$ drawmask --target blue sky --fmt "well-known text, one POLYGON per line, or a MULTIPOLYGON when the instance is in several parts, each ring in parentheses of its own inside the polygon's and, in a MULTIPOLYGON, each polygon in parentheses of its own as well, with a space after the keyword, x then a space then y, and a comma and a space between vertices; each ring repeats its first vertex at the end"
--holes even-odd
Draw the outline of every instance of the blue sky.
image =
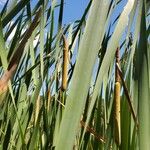
MULTIPOLYGON (((76 20, 81 18, 84 11, 89 2, 89 0, 65 0, 64 15, 64 22, 72 22, 76 20)), ((116 17, 123 8, 127 2, 127 0, 122 0, 122 2, 118 5, 118 9, 116 9, 113 17, 116 17)))
MULTIPOLYGON (((63 20, 63 24, 73 23, 75 21, 81 19, 82 16, 90 0, 64 0, 64 9, 63 20)), ((128 0, 122 0, 120 4, 116 7, 118 8, 116 9, 111 17, 112 21, 110 22, 112 23, 114 19, 115 19, 122 10, 125 5, 127 1, 128 0)), ((7 0, 0 0, 0 8, 1 10, 7 0)), ((34 5, 39 1, 37 0, 31 0, 31 4, 34 5)), ((58 11, 55 12, 57 12, 55 17, 56 21, 55 23, 57 23, 58 11)), ((9 0, 9 4, 10 3, 14 2, 14 0, 9 0)), ((111 29, 111 32, 113 32, 113 30, 115 26, 114 25, 111 29)), ((61 0, 57 0, 58 4, 60 1, 61 0)), ((57 26, 56 24, 56 29, 54 30, 57 30, 57 26)), ((59 10, 58 8, 57 10, 59 10)))
MULTIPOLYGON (((64 16, 63 20, 64 18, 63 22, 66 23, 74 22, 74 21, 79 19, 81 18, 84 11, 89 2, 89 0, 64 0, 65 4, 64 5, 64 16)), ((115 14, 119 14, 117 13, 120 12, 127 1, 128 0, 122 0, 121 4, 120 2, 120 7, 118 7, 118 11, 117 9, 115 14)), ((7 0, 5 0, 0 0, 0 10, 6 1, 7 0)), ((38 0, 32 0, 33 4, 35 2, 36 4, 38 0)), ((13 2, 13 0, 9 0, 9 2, 13 2)), ((57 0, 58 2, 61 0, 57 0)))
MULTIPOLYGON (((82 15, 89 1, 90 0, 65 0, 64 15, 65 16, 64 20, 65 18, 64 22, 69 21, 69 22, 73 22, 74 20, 79 19, 82 15)), ((0 8, 2 8, 2 7, 5 3, 7 0, 0 0, 0 8)), ((36 3, 38 0, 31 0, 36 3)), ((12 1, 14 0, 10 0, 8 1, 12 1)), ((59 0, 58 1, 59 3, 59 0)))
MULTIPOLYGON (((81 19, 82 16, 90 0, 64 0, 64 9, 63 20, 63 24, 73 23, 75 21, 81 19)), ((116 7, 118 8, 116 9, 111 17, 111 23, 112 23, 114 19, 118 16, 127 2, 127 0, 122 0, 120 4, 116 7)), ((3 6, 7 0, 0 0, 0 8, 1 10, 3 6)), ((38 1, 39 0, 31 0, 31 4, 35 5, 38 1)), ((55 17, 56 21, 55 23, 57 23, 58 11, 55 12, 57 12, 55 17)), ((112 33, 113 31, 113 30, 115 26, 114 25, 111 29, 112 33)), ((11 3, 15 0, 9 0, 9 3, 11 3)), ((57 0, 58 4, 60 1, 61 0, 57 0)), ((57 26, 56 24, 56 29, 54 30, 57 30, 57 26)), ((58 8, 57 10, 59 10, 58 8)))
POLYGON ((72 22, 76 20, 81 18, 84 11, 86 7, 89 2, 89 0, 65 0, 64 14, 65 18, 64 16, 64 22, 72 22))
MULTIPOLYGON (((75 21, 81 19, 82 16, 90 0, 64 0, 64 9, 63 20, 63 24, 73 23, 75 21)), ((120 4, 116 7, 118 8, 116 9, 111 17, 111 24, 113 21, 123 9, 123 8, 127 2, 127 0, 122 0, 120 4)), ((0 8, 1 10, 3 6, 7 0, 0 0, 0 8)), ((31 4, 33 4, 33 5, 37 3, 39 1, 37 0, 31 0, 31 4)), ((57 12, 55 17, 56 21, 55 23, 57 23, 58 11, 55 12, 57 12)), ((111 29, 112 33, 113 31, 113 30, 115 26, 114 25, 111 29)), ((9 0, 9 3, 11 3, 15 0, 9 0)), ((61 0, 57 0, 58 4, 60 1, 61 0)), ((58 28, 54 29, 57 30, 57 29, 58 28)), ((58 8, 57 10, 59 10, 58 8)))

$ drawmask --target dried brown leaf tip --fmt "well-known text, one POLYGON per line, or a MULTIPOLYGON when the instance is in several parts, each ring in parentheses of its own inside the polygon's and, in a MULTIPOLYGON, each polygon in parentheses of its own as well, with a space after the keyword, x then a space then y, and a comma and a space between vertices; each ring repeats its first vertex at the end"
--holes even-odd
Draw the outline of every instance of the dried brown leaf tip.
POLYGON ((16 64, 14 64, 10 70, 6 70, 4 74, 0 80, 0 95, 7 91, 8 87, 8 83, 11 78, 12 78, 14 70, 15 70, 16 66, 16 64))
POLYGON ((8 87, 8 81, 7 74, 5 74, 0 80, 0 96, 5 92, 7 91, 8 87))
POLYGON ((26 32, 23 38, 15 52, 12 57, 10 61, 7 69, 3 75, 0 80, 0 95, 6 91, 7 91, 8 87, 8 83, 9 81, 9 79, 10 81, 13 76, 16 70, 21 58, 24 51, 24 48, 26 44, 32 33, 39 23, 38 19, 39 19, 41 13, 41 9, 40 8, 36 15, 28 30, 26 32))

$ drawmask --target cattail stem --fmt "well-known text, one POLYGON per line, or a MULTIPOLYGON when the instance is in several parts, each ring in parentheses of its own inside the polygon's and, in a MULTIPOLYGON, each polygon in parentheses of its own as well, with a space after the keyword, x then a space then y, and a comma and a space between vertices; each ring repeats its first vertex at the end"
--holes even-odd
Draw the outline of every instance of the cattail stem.
POLYGON ((130 110, 133 117, 135 123, 137 127, 137 130, 139 125, 138 120, 135 113, 132 102, 131 97, 128 90, 127 86, 124 80, 122 72, 118 64, 116 64, 116 66, 118 70, 121 81, 124 89, 124 92, 126 96, 130 110))
MULTIPOLYGON (((119 73, 117 67, 115 67, 115 80, 114 95, 114 123, 115 127, 114 129, 115 133, 114 131, 115 135, 115 141, 117 145, 120 145, 121 143, 121 135, 120 120, 120 78, 119 73)), ((117 48, 116 55, 116 64, 119 64, 119 48, 117 48)))
POLYGON ((63 92, 64 91, 65 91, 67 87, 67 80, 68 76, 67 78, 68 74, 68 44, 66 39, 64 35, 62 35, 64 45, 63 54, 63 59, 62 74, 62 87, 61 87, 63 92))

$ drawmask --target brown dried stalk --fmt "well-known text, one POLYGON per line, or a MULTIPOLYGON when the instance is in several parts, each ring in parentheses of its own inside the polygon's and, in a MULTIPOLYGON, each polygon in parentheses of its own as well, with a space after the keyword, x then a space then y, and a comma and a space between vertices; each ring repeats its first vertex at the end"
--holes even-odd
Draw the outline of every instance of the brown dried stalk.
POLYGON ((41 9, 40 8, 36 15, 28 30, 26 32, 22 40, 17 48, 10 61, 7 69, 4 74, 0 80, 0 94, 1 94, 7 91, 8 87, 8 82, 13 76, 16 70, 21 58, 24 51, 25 46, 29 38, 31 37, 32 33, 39 23, 39 20, 38 22, 41 13, 41 9))
POLYGON ((95 139, 101 142, 105 143, 105 139, 96 133, 96 131, 90 127, 85 125, 85 123, 82 119, 80 122, 81 126, 86 127, 86 131, 91 133, 93 135, 95 139))

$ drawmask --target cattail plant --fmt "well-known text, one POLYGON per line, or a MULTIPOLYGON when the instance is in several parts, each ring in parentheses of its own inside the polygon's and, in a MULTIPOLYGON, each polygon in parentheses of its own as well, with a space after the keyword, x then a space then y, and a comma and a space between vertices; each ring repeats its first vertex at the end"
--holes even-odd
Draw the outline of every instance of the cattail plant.
POLYGON ((68 61, 69 57, 68 59, 69 54, 68 49, 68 44, 65 36, 63 35, 62 34, 63 43, 63 47, 64 45, 63 50, 63 57, 62 72, 62 87, 61 85, 62 91, 65 91, 67 87, 68 72, 68 61))
MULTIPOLYGON (((72 150, 73 148, 79 150, 87 150, 91 149, 96 150, 134 150, 138 149, 149 150, 150 146, 149 142, 150 136, 150 101, 149 103, 150 95, 150 71, 149 67, 150 61, 150 53, 149 34, 150 30, 149 17, 149 0, 89 0, 86 5, 84 12, 81 17, 76 20, 71 19, 71 23, 67 20, 67 16, 73 14, 63 6, 68 6, 64 0, 56 1, 58 0, 47 1, 43 0, 37 1, 33 0, 20 0, 10 3, 11 0, 8 0, 0 12, 0 149, 6 149, 10 150, 15 149, 32 149, 47 150, 51 149, 60 150, 72 150), (130 40, 130 33, 132 33, 132 43, 130 40), (119 54, 119 50, 121 53, 121 61, 119 54), (116 59, 115 66, 114 70, 114 60, 116 59), (115 70, 115 82, 114 79, 114 72, 115 70)), ((74 5, 79 5, 79 1, 74 5)))
MULTIPOLYGON (((121 133, 120 129, 121 131, 120 122, 120 86, 121 88, 120 82, 120 78, 119 73, 116 65, 115 67, 115 80, 114 95, 114 131, 116 144, 119 145, 121 144, 121 133)), ((117 48, 116 53, 116 64, 119 64, 119 48, 117 48)))

